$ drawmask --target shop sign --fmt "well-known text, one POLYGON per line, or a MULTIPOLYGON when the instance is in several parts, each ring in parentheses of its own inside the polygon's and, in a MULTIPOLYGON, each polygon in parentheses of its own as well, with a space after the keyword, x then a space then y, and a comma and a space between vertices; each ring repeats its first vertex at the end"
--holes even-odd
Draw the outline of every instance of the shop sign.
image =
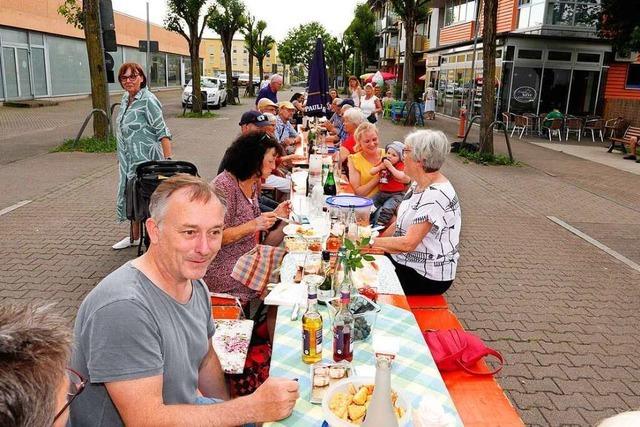
POLYGON ((537 94, 536 89, 528 86, 522 86, 517 88, 513 92, 513 96, 512 94, 513 99, 520 103, 530 103, 535 102, 537 94))

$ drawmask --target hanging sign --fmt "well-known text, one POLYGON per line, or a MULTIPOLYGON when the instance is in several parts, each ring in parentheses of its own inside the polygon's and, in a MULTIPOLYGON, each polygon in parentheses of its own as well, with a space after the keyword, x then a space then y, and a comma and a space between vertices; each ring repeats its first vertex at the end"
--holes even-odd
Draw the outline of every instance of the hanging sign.
POLYGON ((514 90, 512 95, 513 99, 520 103, 530 103, 535 102, 537 95, 537 91, 533 87, 525 86, 521 86, 514 90))

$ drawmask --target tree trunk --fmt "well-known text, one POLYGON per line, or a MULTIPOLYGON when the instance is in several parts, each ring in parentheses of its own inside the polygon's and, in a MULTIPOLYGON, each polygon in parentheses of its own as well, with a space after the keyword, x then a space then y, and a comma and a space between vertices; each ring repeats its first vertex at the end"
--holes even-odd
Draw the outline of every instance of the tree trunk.
POLYGON ((201 114, 203 109, 203 102, 207 101, 202 99, 201 88, 201 74, 199 58, 199 39, 195 38, 192 36, 189 48, 190 52, 192 76, 192 112, 201 114))
POLYGON ((232 70, 231 57, 232 37, 222 36, 223 47, 225 59, 225 63, 227 83, 227 99, 230 104, 235 105, 235 100, 233 94, 233 87, 232 70))
MULTIPOLYGON (((99 0, 84 0, 83 5, 86 17, 84 28, 85 37, 89 63, 91 86, 92 107, 95 109, 100 109, 109 114, 109 102, 107 90, 107 83, 104 53, 102 44, 101 31, 99 17, 99 0)), ((94 137, 99 139, 106 140, 109 128, 106 118, 101 114, 93 114, 93 121, 94 137)))
MULTIPOLYGON (((254 97, 255 97, 255 92, 253 82, 253 66, 254 58, 250 51, 249 54, 249 85, 248 90, 249 96, 254 97)), ((261 69, 260 71, 259 80, 261 81, 263 75, 261 69)))
MULTIPOLYGON (((264 76, 264 57, 260 58, 259 56, 258 58, 259 72, 261 76, 264 76)), ((261 78, 262 80, 262 77, 261 78)))
POLYGON ((496 37, 497 5, 497 0, 485 0, 483 8, 484 19, 483 20, 483 86, 481 106, 481 116, 480 139, 482 148, 482 152, 494 154, 493 139, 493 132, 489 129, 490 125, 494 120, 496 103, 495 96, 496 96, 495 87, 496 75, 495 77, 496 37))
POLYGON ((413 49, 414 39, 413 35, 415 26, 413 19, 407 19, 405 22, 405 38, 406 42, 405 47, 405 53, 403 69, 403 100, 408 101, 415 101, 413 93, 414 79, 413 49))

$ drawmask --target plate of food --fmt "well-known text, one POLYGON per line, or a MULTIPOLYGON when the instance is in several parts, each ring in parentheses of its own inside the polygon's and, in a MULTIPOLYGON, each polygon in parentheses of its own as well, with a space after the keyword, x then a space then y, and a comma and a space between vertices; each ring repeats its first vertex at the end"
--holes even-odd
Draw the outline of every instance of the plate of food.
POLYGON ((310 225, 306 224, 289 224, 283 228, 284 234, 288 236, 300 236, 304 238, 310 238, 317 237, 317 233, 310 225))
MULTIPOLYGON (((357 377, 355 376, 341 380, 330 386, 324 395, 322 402, 322 407, 325 418, 330 426, 335 427, 348 427, 361 425, 364 420, 370 402, 372 398, 375 382, 373 377, 357 377)), ((410 409, 405 398, 395 390, 392 389, 391 398, 394 411, 398 419, 398 426, 406 426, 409 420, 410 409)))
POLYGON ((322 362, 311 365, 310 370, 311 382, 312 386, 310 398, 310 402, 318 404, 322 403, 324 395, 331 386, 339 381, 349 377, 351 374, 351 366, 348 362, 332 363, 323 363, 322 362))

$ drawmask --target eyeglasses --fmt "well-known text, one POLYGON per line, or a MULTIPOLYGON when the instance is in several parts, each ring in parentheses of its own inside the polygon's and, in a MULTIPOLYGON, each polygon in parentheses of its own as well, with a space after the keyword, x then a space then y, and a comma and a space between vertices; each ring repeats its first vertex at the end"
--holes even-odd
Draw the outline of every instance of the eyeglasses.
POLYGON ((87 380, 83 378, 81 374, 74 370, 70 368, 66 368, 66 374, 70 382, 69 389, 67 396, 67 402, 54 417, 54 422, 61 416, 70 405, 75 398, 82 393, 85 388, 87 380))
POLYGON ((402 151, 403 155, 407 155, 405 154, 410 153, 413 151, 411 149, 405 148, 402 151))
POLYGON ((134 74, 128 75, 129 76, 124 75, 120 77, 120 81, 125 81, 130 80, 128 81, 133 81, 140 75, 138 74, 132 73, 134 74))

